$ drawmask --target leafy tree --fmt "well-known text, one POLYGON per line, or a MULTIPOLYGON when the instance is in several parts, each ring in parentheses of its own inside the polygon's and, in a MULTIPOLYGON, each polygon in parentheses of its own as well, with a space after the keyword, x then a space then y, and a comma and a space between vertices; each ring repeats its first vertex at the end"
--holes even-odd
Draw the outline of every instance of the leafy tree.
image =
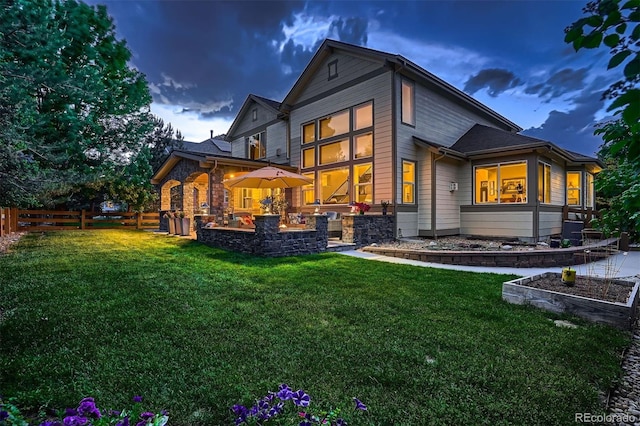
POLYGON ((566 29, 565 42, 572 43, 575 50, 598 48, 603 44, 610 49, 611 56, 607 69, 622 68, 622 77, 608 88, 603 94, 603 98, 613 100, 607 110, 613 112, 617 119, 598 128, 595 133, 603 136, 603 143, 598 156, 606 163, 606 169, 600 173, 596 182, 596 188, 603 196, 608 198, 609 207, 605 210, 601 226, 607 230, 626 230, 638 239, 640 232, 640 189, 637 184, 640 174, 640 90, 638 86, 640 79, 640 0, 598 0, 588 3, 584 10, 587 16, 576 21, 566 29))
POLYGON ((131 55, 124 42, 116 39, 114 25, 104 6, 89 6, 75 0, 9 0, 0 7, 0 147, 0 176, 1 180, 0 205, 33 206, 80 205, 99 197, 112 183, 111 172, 129 169, 132 159, 148 158, 140 154, 146 134, 152 126, 148 111, 151 99, 144 75, 126 65, 131 55))

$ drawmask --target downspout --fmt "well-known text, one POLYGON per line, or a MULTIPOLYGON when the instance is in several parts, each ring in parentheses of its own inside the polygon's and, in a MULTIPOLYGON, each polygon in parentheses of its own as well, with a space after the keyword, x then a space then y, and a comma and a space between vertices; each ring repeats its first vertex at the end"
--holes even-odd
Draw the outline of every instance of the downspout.
POLYGON ((391 200, 393 200, 395 222, 394 231, 394 239, 398 237, 398 208, 397 189, 398 185, 397 178, 398 173, 397 172, 398 167, 397 160, 397 112, 398 109, 396 105, 396 80, 397 72, 394 66, 393 69, 391 81, 391 100, 392 116, 393 118, 391 122, 391 142, 392 146, 391 153, 391 157, 392 164, 391 171, 392 175, 391 200))
POLYGON ((436 163, 440 160, 447 156, 447 152, 443 152, 439 157, 435 157, 435 154, 432 153, 431 181, 431 227, 434 239, 437 239, 437 227, 436 216, 437 202, 436 173, 436 163))

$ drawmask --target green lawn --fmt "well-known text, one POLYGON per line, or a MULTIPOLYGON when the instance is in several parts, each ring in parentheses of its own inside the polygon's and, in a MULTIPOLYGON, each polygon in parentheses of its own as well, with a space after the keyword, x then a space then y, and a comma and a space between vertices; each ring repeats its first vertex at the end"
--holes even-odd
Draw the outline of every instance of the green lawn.
POLYGON ((355 395, 370 407, 362 424, 398 425, 443 424, 574 424, 574 412, 599 412, 598 391, 607 389, 620 373, 620 355, 630 337, 610 328, 574 320, 582 326, 575 330, 554 327, 551 314, 501 301, 501 283, 513 276, 467 273, 366 261, 337 254, 274 259, 255 258, 210 248, 191 241, 139 231, 103 230, 27 234, 8 255, 0 256, 0 395, 17 398, 17 405, 31 413, 45 406, 58 408, 75 405, 84 396, 94 396, 99 406, 115 408, 128 404, 133 395, 143 395, 150 410, 169 409, 171 425, 221 425, 234 423, 228 407, 238 403, 248 404, 284 382, 311 395, 313 405, 351 407, 355 395))

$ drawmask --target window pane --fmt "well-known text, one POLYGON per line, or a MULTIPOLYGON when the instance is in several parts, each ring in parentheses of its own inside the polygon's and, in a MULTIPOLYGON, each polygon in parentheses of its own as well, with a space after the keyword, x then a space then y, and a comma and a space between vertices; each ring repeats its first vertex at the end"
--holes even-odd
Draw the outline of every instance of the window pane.
POLYGON ((581 172, 567 172, 567 205, 581 205, 581 172))
POLYGON ((482 167, 476 167, 475 172, 475 203, 498 203, 498 189, 497 178, 498 166, 484 166, 482 167))
POLYGON ((372 203, 373 197, 372 174, 372 164, 370 163, 355 165, 354 168, 354 202, 361 202, 372 203))
POLYGON ((320 121, 320 139, 324 139, 346 133, 349 131, 349 111, 347 110, 321 120, 320 121))
POLYGON ((302 167, 305 168, 311 167, 315 166, 315 149, 313 148, 309 148, 311 149, 307 149, 303 150, 303 158, 302 167))
POLYGON ((320 146, 320 153, 319 164, 331 164, 331 163, 347 161, 349 158, 349 140, 343 140, 338 142, 327 144, 320 146))
POLYGON ((366 134, 357 136, 355 139, 355 157, 356 159, 360 158, 364 158, 372 156, 373 138, 371 133, 366 134))
POLYGON ((260 159, 266 157, 266 148, 264 142, 262 133, 259 133, 249 137, 249 159, 260 159))
POLYGON ((538 164, 538 200, 542 203, 551 203, 551 169, 550 165, 540 162, 538 164))
POLYGON ((402 190, 403 203, 415 203, 415 163, 407 161, 403 161, 403 192, 402 190))
POLYGON ((522 203, 526 202, 527 190, 527 171, 526 162, 519 163, 499 165, 500 185, 500 203, 522 203))
POLYGON ((369 127, 373 126, 373 116, 372 103, 368 103, 355 108, 354 109, 354 122, 355 130, 363 129, 369 127))
MULTIPOLYGON (((302 186, 302 196, 303 204, 306 205, 314 204, 315 200, 315 182, 314 183, 302 186)), ((315 181, 315 176, 314 173, 304 173, 303 176, 307 177, 315 181)))
POLYGON ((590 173, 586 173, 586 177, 585 198, 585 207, 594 207, 593 202, 594 186, 593 175, 590 173))
POLYGON ((406 81, 403 81, 402 84, 402 94, 401 92, 402 100, 401 104, 402 110, 401 112, 402 116, 402 122, 404 123, 414 125, 414 85, 406 81))
POLYGON ((315 141, 315 123, 310 123, 303 126, 303 144, 315 141))
POLYGON ((322 204, 349 204, 349 170, 348 166, 344 168, 320 171, 319 174, 322 204))

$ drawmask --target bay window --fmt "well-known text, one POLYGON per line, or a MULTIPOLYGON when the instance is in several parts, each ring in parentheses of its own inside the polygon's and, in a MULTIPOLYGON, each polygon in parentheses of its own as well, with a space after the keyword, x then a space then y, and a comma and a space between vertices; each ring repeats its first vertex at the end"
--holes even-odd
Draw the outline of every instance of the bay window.
POLYGON ((527 164, 525 160, 524 162, 504 163, 480 166, 475 166, 474 200, 476 204, 511 203, 526 203, 527 197, 527 164))
POLYGON ((540 162, 538 164, 538 200, 542 203, 551 203, 551 167, 548 163, 540 162))

